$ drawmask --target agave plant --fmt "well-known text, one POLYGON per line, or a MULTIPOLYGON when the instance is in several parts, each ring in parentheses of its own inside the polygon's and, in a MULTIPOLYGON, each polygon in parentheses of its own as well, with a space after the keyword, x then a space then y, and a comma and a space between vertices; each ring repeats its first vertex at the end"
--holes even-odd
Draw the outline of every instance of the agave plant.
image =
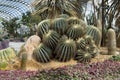
POLYGON ((89 1, 87 0, 86 0, 82 1, 84 0, 80 1, 82 0, 78 1, 66 0, 36 0, 33 5, 34 5, 36 10, 35 14, 39 14, 40 15, 42 19, 50 18, 54 18, 61 14, 67 14, 71 16, 76 16, 80 18, 81 17, 82 9, 82 3, 80 6, 80 3, 89 1), (79 1, 79 5, 78 3, 79 1))

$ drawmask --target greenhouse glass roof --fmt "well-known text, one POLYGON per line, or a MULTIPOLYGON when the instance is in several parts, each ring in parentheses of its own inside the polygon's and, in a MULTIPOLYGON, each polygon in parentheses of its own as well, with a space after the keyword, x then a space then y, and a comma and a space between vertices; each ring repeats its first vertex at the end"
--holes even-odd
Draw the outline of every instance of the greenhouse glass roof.
POLYGON ((10 20, 11 19, 15 17, 16 17, 20 18, 22 15, 22 13, 24 13, 28 11, 32 12, 33 10, 31 3, 33 0, 0 0, 0 19, 10 20))

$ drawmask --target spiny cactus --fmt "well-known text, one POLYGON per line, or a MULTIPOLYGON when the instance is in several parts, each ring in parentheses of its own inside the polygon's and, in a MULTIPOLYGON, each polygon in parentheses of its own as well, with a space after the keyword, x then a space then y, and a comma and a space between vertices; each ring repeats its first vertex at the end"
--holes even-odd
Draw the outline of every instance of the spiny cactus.
POLYGON ((14 58, 15 60, 16 54, 14 49, 9 47, 10 48, 8 48, 1 50, 0 51, 0 61, 4 61, 8 62, 13 60, 14 58))
POLYGON ((63 37, 62 40, 59 41, 61 41, 57 46, 55 50, 55 54, 56 54, 55 58, 59 61, 64 62, 68 61, 74 57, 75 56, 76 46, 75 42, 71 39, 69 39, 65 37, 63 37))
POLYGON ((62 35, 66 33, 64 32, 66 32, 68 28, 68 24, 66 20, 67 19, 61 18, 58 18, 54 19, 54 20, 52 25, 53 29, 54 30, 60 34, 62 35))
POLYGON ((85 32, 84 28, 80 25, 74 25, 68 29, 67 34, 68 37, 74 39, 75 40, 83 36, 84 36, 85 32))
POLYGON ((77 45, 77 49, 81 50, 90 54, 91 54, 92 58, 94 58, 98 52, 98 49, 95 44, 93 40, 90 36, 84 36, 86 37, 79 38, 76 43, 77 45))
POLYGON ((108 54, 112 55, 110 54, 116 54, 116 35, 114 30, 113 29, 109 29, 107 34, 108 40, 107 45, 108 43, 108 54))
POLYGON ((49 30, 50 26, 50 19, 45 20, 41 21, 38 25, 37 34, 38 34, 41 39, 45 33, 46 34, 49 30))
POLYGON ((22 70, 26 69, 26 67, 27 55, 28 54, 24 53, 22 54, 21 65, 21 69, 24 69, 22 70))
POLYGON ((50 30, 49 31, 49 32, 43 36, 43 43, 50 48, 54 50, 60 38, 60 36, 56 31, 50 30))
POLYGON ((61 18, 65 18, 65 19, 69 18, 69 15, 65 14, 62 14, 57 17, 61 18))
POLYGON ((88 35, 92 37, 95 42, 95 44, 99 47, 100 47, 101 41, 101 33, 99 29, 94 26, 90 25, 91 26, 87 26, 86 29, 86 35, 88 35))
POLYGON ((52 57, 52 53, 51 49, 50 49, 42 43, 39 43, 41 44, 37 47, 39 48, 36 48, 33 52, 33 56, 32 54, 33 58, 34 59, 38 62, 46 63, 50 61, 52 57))
POLYGON ((86 63, 91 61, 92 57, 90 53, 85 51, 79 50, 78 49, 76 55, 75 59, 79 62, 86 63))
POLYGON ((67 18, 69 19, 67 20, 69 25, 71 26, 76 24, 80 24, 80 19, 76 17, 69 17, 71 18, 67 18))
POLYGON ((76 17, 71 17, 67 19, 69 25, 72 26, 78 24, 82 26, 83 28, 87 27, 87 24, 82 20, 76 17))

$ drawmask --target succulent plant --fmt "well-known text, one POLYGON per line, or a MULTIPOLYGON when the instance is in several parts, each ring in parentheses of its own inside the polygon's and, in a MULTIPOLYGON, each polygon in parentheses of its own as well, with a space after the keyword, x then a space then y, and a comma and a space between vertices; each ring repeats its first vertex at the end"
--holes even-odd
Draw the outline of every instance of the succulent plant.
POLYGON ((84 28, 80 25, 74 25, 68 29, 67 33, 66 33, 68 37, 74 39, 75 40, 83 36, 84 36, 85 32, 84 28))
POLYGON ((107 34, 108 40, 107 45, 108 43, 108 54, 112 55, 110 54, 116 54, 116 35, 114 30, 113 29, 109 29, 107 34))
POLYGON ((16 54, 14 49, 9 47, 10 48, 8 48, 1 50, 0 51, 0 61, 2 62, 3 61, 8 62, 13 60, 14 58, 15 60, 16 54))
POLYGON ((97 27, 90 25, 91 26, 87 26, 86 29, 86 35, 88 35, 92 37, 95 42, 96 46, 100 47, 101 41, 101 33, 99 29, 97 27))
POLYGON ((28 54, 24 53, 22 54, 21 65, 21 69, 25 69, 26 67, 27 55, 28 54))
POLYGON ((87 27, 87 24, 82 20, 76 17, 69 17, 67 20, 69 25, 72 26, 78 24, 82 26, 83 28, 87 27))
POLYGON ((120 31, 117 38, 117 47, 120 47, 120 31))
POLYGON ((92 58, 94 58, 98 52, 98 49, 95 44, 93 40, 90 36, 84 36, 86 37, 79 38, 76 43, 77 45, 77 49, 85 52, 90 54, 92 58))
POLYGON ((89 52, 80 50, 77 50, 75 58, 78 62, 86 63, 91 61, 92 57, 92 56, 89 52))
POLYGON ((62 14, 57 17, 61 18, 65 18, 65 19, 69 18, 69 15, 65 14, 62 14))
POLYGON ((59 61, 64 62, 68 61, 74 57, 75 56, 76 46, 75 42, 71 39, 68 39, 68 38, 64 36, 64 38, 63 36, 61 41, 60 39, 61 43, 60 41, 55 50, 56 57, 55 55, 55 58, 59 61))
POLYGON ((71 18, 67 18, 69 19, 67 20, 69 25, 72 26, 73 25, 80 24, 80 19, 76 17, 69 17, 71 18))
POLYGON ((50 61, 52 57, 52 53, 51 49, 46 46, 42 43, 40 43, 38 47, 39 48, 37 48, 34 50, 32 55, 34 60, 38 61, 36 62, 46 63, 50 61))
POLYGON ((56 31, 50 30, 49 31, 49 32, 43 36, 43 43, 48 47, 54 50, 60 38, 60 36, 56 31))
POLYGON ((53 30, 54 30, 60 34, 62 35, 65 34, 66 30, 67 32, 68 27, 69 27, 67 22, 66 19, 62 18, 57 18, 53 20, 53 25, 52 23, 53 30))
POLYGON ((48 19, 41 21, 38 25, 37 32, 40 38, 42 38, 44 34, 45 34, 49 31, 50 25, 50 19, 48 19))

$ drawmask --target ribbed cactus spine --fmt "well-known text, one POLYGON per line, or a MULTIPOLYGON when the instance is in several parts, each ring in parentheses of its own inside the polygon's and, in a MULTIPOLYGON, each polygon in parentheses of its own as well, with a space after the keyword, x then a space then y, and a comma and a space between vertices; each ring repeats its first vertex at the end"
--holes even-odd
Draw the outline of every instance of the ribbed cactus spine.
POLYGON ((67 18, 69 19, 67 20, 69 25, 72 26, 73 25, 80 24, 80 19, 76 17, 69 17, 71 18, 67 18))
POLYGON ((76 55, 75 59, 79 62, 86 63, 90 62, 92 58, 92 55, 88 52, 80 50, 78 50, 76 54, 76 55))
POLYGON ((107 34, 108 40, 107 45, 108 43, 108 54, 113 55, 111 54, 116 54, 116 35, 114 30, 113 29, 109 29, 107 34))
POLYGON ((21 59, 21 69, 25 70, 26 68, 27 56, 27 54, 25 53, 23 53, 21 59))
POLYGON ((88 35, 92 37, 95 42, 95 43, 99 48, 100 46, 102 37, 101 39, 101 33, 99 29, 97 27, 93 26, 87 26, 86 29, 86 35, 88 35))
POLYGON ((66 19, 62 18, 57 18, 55 19, 54 20, 52 26, 53 30, 54 30, 60 34, 62 35, 65 34, 68 28, 69 27, 67 22, 66 19))
POLYGON ((84 28, 80 25, 74 25, 68 29, 67 34, 68 37, 74 39, 75 40, 83 36, 84 36, 85 32, 84 28))
POLYGON ((43 36, 43 43, 48 47, 54 50, 60 38, 60 36, 56 31, 50 30, 49 31, 49 32, 43 36))
POLYGON ((65 19, 69 18, 69 15, 65 14, 62 14, 57 17, 61 18, 65 18, 65 19))
POLYGON ((37 31, 37 35, 38 34, 41 39, 45 33, 46 34, 49 30, 50 26, 50 20, 48 19, 46 20, 41 21, 38 25, 37 31))
POLYGON ((92 58, 94 58, 98 52, 98 49, 95 44, 93 40, 90 36, 84 36, 86 37, 79 38, 76 43, 77 45, 77 49, 81 51, 85 51, 83 52, 88 53, 90 54, 92 58))
POLYGON ((75 56, 76 46, 75 42, 71 39, 69 39, 65 37, 63 37, 61 41, 57 46, 55 52, 56 56, 55 56, 58 61, 64 62, 68 61, 74 57, 75 56), (64 38, 64 39, 63 40, 63 38, 64 38))
POLYGON ((36 48, 33 52, 33 56, 32 54, 33 58, 34 59, 38 62, 45 63, 46 63, 50 61, 52 57, 52 53, 51 49, 50 49, 42 43, 39 43, 41 44, 37 47, 39 48, 36 48))

